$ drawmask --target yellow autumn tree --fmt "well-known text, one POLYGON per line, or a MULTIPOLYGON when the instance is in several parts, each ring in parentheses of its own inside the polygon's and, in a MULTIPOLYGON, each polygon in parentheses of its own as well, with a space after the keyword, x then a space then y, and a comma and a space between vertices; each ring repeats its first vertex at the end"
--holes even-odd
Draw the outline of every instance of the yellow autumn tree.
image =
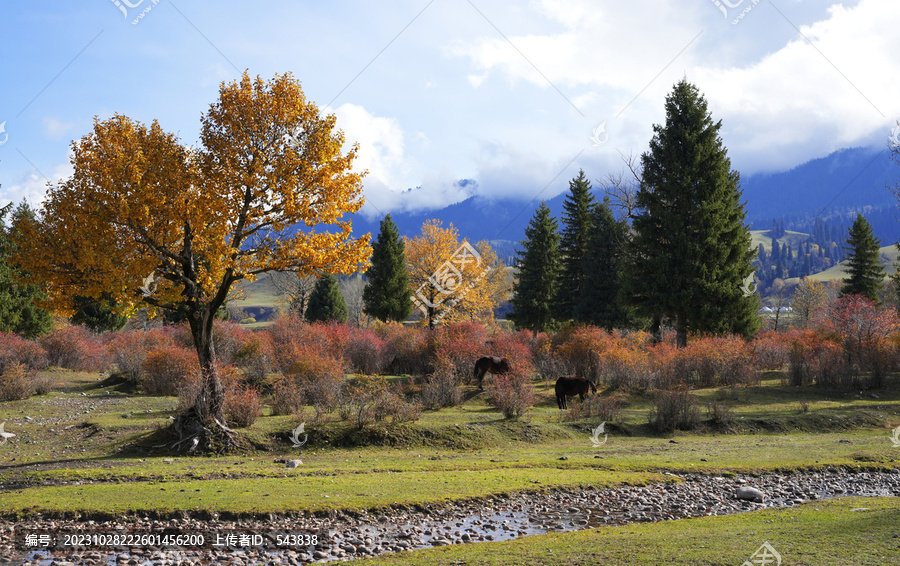
POLYGON ((506 268, 498 259, 488 242, 483 241, 472 247, 466 240, 460 241, 457 230, 450 224, 448 228, 443 228, 440 220, 429 220, 423 224, 420 235, 414 238, 404 238, 408 275, 414 305, 422 311, 422 323, 431 327, 440 322, 452 322, 466 320, 493 321, 493 310, 510 295, 511 285, 506 268))
POLYGON ((245 71, 241 79, 220 86, 219 98, 203 116, 199 148, 188 147, 154 121, 149 127, 119 114, 107 120, 95 119, 93 131, 72 144, 73 177, 50 187, 38 220, 19 226, 18 254, 13 262, 46 286, 52 309, 71 313, 73 295, 111 298, 123 313, 142 307, 179 312, 189 323, 203 375, 203 388, 193 407, 178 417, 172 427, 180 435, 179 448, 229 449, 236 438, 223 419, 224 392, 216 368, 212 336, 213 318, 239 280, 252 280, 263 271, 294 271, 299 278, 315 272, 350 273, 358 271, 371 252, 368 236, 352 239, 350 222, 342 220, 343 214, 357 211, 363 203, 362 174, 351 170, 358 148, 343 152, 344 138, 333 115, 321 116, 316 105, 306 99, 299 83, 289 74, 276 76, 270 81, 251 79, 245 71), (319 223, 332 226, 332 230, 314 231, 319 223))

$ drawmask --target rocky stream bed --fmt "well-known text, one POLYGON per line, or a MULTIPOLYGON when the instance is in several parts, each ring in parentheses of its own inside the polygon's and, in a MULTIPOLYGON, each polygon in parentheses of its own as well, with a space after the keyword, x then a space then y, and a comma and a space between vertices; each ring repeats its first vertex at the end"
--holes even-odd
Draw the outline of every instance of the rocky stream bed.
POLYGON ((448 545, 504 540, 544 533, 571 531, 601 526, 729 514, 767 508, 797 505, 810 500, 843 496, 900 496, 900 470, 859 472, 846 469, 829 469, 817 471, 718 476, 695 474, 667 474, 671 481, 645 486, 625 486, 605 489, 551 490, 423 507, 340 513, 327 516, 270 517, 229 521, 186 517, 165 520, 139 517, 102 521, 34 518, 16 522, 0 520, 0 563, 52 566, 89 565, 296 565, 339 560, 448 545), (83 546, 62 545, 66 543, 91 543, 83 546))

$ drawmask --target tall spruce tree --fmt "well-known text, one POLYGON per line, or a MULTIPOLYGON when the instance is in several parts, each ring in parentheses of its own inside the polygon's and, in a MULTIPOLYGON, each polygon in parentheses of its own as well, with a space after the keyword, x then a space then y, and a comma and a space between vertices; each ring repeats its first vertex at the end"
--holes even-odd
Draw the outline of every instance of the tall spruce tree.
POLYGON ((850 230, 844 249, 849 253, 847 258, 849 278, 845 281, 841 291, 841 296, 856 294, 866 297, 876 302, 880 302, 878 292, 883 286, 885 271, 879 260, 880 252, 880 240, 873 235, 872 225, 859 213, 850 230))
POLYGON ((348 310, 344 299, 339 290, 337 277, 330 273, 324 275, 318 280, 314 289, 311 294, 306 312, 306 320, 310 322, 333 322, 346 323, 348 316, 348 310))
POLYGON ((412 310, 404 244, 397 227, 388 213, 380 224, 380 230, 377 240, 372 243, 373 250, 370 267, 365 273, 368 283, 363 292, 364 312, 368 315, 384 321, 392 320, 400 322, 408 318, 412 310))
POLYGON ((678 346, 685 346, 688 332, 754 334, 759 326, 757 296, 743 293, 743 281, 752 273, 755 250, 750 248, 751 237, 746 225, 738 173, 733 171, 719 132, 722 122, 713 122, 706 101, 695 86, 682 79, 666 98, 666 125, 655 125, 649 151, 641 156, 643 172, 642 184, 636 198, 639 211, 633 221, 634 232, 630 278, 637 306, 655 319, 667 316, 675 327, 678 346))
POLYGON ((0 331, 17 333, 27 338, 33 338, 50 332, 52 325, 52 316, 48 311, 38 306, 37 302, 47 297, 37 285, 21 283, 23 273, 7 263, 7 259, 14 250, 14 244, 11 237, 19 222, 32 222, 36 219, 33 211, 24 201, 12 212, 12 227, 6 228, 5 218, 12 208, 12 202, 0 209, 0 331))
POLYGON ((552 328, 555 323, 553 301, 556 296, 561 268, 559 248, 560 238, 557 221, 551 217, 549 207, 542 201, 525 231, 525 240, 521 241, 522 250, 517 250, 518 270, 511 301, 513 311, 508 317, 520 328, 532 330, 534 334, 552 328))
POLYGON ((585 283, 580 290, 579 298, 575 308, 575 320, 611 330, 615 328, 622 328, 628 324, 628 314, 621 295, 621 278, 623 248, 627 231, 626 223, 615 221, 608 197, 595 205, 592 214, 591 225, 581 268, 585 278, 585 283))
POLYGON ((580 298, 581 290, 586 284, 582 260, 585 254, 591 225, 591 216, 593 208, 596 203, 591 191, 591 184, 581 169, 578 176, 570 181, 569 186, 570 191, 563 203, 562 226, 560 249, 562 268, 557 295, 555 299, 556 307, 555 313, 557 318, 563 321, 574 318, 576 305, 580 298))

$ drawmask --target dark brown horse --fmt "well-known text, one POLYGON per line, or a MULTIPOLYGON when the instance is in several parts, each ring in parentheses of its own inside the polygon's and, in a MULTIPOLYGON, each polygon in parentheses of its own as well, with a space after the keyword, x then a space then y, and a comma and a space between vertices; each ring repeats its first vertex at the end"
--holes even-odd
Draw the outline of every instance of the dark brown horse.
POLYGON ((578 395, 583 402, 589 390, 596 395, 597 389, 593 382, 580 377, 573 377, 565 376, 560 378, 556 381, 555 390, 558 405, 561 410, 567 409, 567 397, 578 395))
POLYGON ((478 383, 479 389, 483 390, 483 378, 486 373, 490 373, 494 375, 504 374, 510 371, 510 367, 507 358, 491 357, 482 357, 475 362, 474 375, 478 383))

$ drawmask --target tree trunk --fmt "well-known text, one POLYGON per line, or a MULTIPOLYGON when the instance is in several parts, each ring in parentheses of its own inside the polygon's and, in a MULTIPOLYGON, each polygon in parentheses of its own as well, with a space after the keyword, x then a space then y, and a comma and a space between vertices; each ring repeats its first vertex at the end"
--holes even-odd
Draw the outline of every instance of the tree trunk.
POLYGON ((199 321, 192 319, 190 325, 200 365, 203 385, 194 405, 197 414, 203 423, 207 425, 216 421, 224 422, 224 390, 215 365, 215 353, 212 332, 212 317, 206 312, 199 321))
POLYGON ((191 408, 177 417, 172 426, 179 439, 172 443, 171 448, 177 450, 212 452, 226 452, 237 445, 236 433, 225 425, 224 408, 225 392, 215 364, 215 353, 212 333, 215 310, 208 309, 204 312, 195 312, 188 318, 201 370, 202 386, 191 408))
POLYGON ((687 346, 687 329, 681 317, 676 318, 676 344, 677 348, 683 348, 687 346))
POLYGON ((651 343, 654 345, 658 344, 662 342, 661 323, 661 317, 658 315, 653 315, 651 321, 650 334, 651 332, 651 343))

